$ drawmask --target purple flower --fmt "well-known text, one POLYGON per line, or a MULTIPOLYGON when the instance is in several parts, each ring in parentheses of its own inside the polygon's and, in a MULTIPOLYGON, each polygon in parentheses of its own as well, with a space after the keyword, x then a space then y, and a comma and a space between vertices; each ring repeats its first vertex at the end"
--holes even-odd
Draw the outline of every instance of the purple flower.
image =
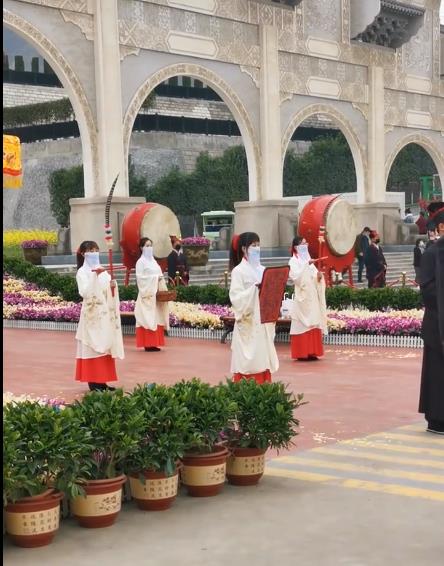
POLYGON ((26 240, 21 243, 21 247, 24 249, 42 249, 47 247, 49 243, 45 240, 26 240))
POLYGON ((210 244, 210 240, 206 238, 198 236, 194 237, 183 238, 182 243, 184 245, 193 245, 206 246, 210 244))

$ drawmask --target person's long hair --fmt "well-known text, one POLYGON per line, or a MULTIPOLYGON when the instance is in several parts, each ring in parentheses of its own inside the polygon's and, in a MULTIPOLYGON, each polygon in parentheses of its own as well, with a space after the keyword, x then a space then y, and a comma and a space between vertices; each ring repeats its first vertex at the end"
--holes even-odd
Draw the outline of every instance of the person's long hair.
POLYGON ((141 257, 143 248, 148 240, 152 243, 150 244, 153 245, 153 241, 148 237, 144 237, 139 240, 139 257, 141 257))
POLYGON ((252 232, 245 232, 238 235, 234 235, 231 242, 230 251, 230 260, 229 267, 230 271, 234 269, 242 260, 244 256, 243 247, 248 248, 252 243, 261 241, 259 237, 256 233, 252 232))
POLYGON ((77 270, 84 265, 84 253, 95 250, 99 250, 99 248, 98 244, 94 241, 83 241, 80 245, 76 253, 77 266, 77 270))
POLYGON ((304 238, 300 236, 295 236, 292 241, 292 244, 290 250, 290 255, 293 256, 294 252, 294 248, 299 245, 300 245, 304 238))

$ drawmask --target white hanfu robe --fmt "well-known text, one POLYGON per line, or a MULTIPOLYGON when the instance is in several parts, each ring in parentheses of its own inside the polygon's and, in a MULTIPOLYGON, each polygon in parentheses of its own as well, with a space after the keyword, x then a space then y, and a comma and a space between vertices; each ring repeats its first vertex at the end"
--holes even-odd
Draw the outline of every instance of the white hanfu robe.
POLYGON ((136 264, 136 279, 139 292, 137 298, 134 311, 136 322, 136 327, 142 327, 148 330, 156 331, 159 325, 169 330, 169 309, 168 302, 156 302, 156 296, 157 290, 166 291, 167 287, 163 277, 162 271, 159 265, 155 259, 149 260, 141 256, 136 264))
POLYGON ((325 294, 325 282, 323 277, 320 282, 317 279, 318 271, 315 265, 309 263, 308 258, 303 258, 293 255, 289 262, 290 270, 289 278, 293 280, 294 286, 294 298, 291 313, 291 321, 290 335, 297 335, 302 334, 316 328, 321 329, 322 333, 327 334, 327 328, 326 303, 325 294))
POLYGON ((274 343, 275 333, 275 323, 262 324, 260 319, 259 290, 257 284, 261 282, 264 269, 260 264, 256 269, 244 258, 231 272, 230 299, 235 316, 235 320, 231 348, 232 352, 231 369, 232 374, 255 374, 269 370, 271 374, 279 369, 279 363, 274 343))
POLYGON ((78 327, 76 334, 77 344, 77 358, 88 359, 109 355, 113 358, 124 358, 123 340, 122 336, 120 314, 118 288, 114 287, 114 298, 112 294, 110 284, 111 279, 109 273, 105 271, 98 275, 90 269, 86 264, 78 269, 76 277, 79 293, 83 300, 78 327))

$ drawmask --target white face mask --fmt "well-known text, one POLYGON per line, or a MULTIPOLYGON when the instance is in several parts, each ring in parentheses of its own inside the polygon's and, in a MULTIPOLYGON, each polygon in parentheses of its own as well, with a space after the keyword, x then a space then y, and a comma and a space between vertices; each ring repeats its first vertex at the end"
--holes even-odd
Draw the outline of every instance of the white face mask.
POLYGON ((310 259, 310 255, 308 249, 308 244, 301 244, 297 246, 296 247, 297 253, 299 258, 304 261, 309 261, 310 259))
POLYGON ((85 252, 84 257, 86 265, 92 269, 99 267, 100 263, 100 259, 99 252, 85 252))
POLYGON ((249 263, 255 266, 259 265, 260 263, 260 247, 258 246, 250 246, 247 251, 247 255, 249 263))
POLYGON ((152 246, 148 247, 144 247, 142 250, 142 254, 144 258, 148 260, 152 260, 153 258, 153 250, 152 246))

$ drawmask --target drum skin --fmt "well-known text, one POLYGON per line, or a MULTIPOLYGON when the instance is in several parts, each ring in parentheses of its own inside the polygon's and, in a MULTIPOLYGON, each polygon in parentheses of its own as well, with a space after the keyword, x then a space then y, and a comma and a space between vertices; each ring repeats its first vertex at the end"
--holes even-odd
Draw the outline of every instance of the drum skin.
POLYGON ((172 249, 170 239, 170 235, 176 235, 180 238, 180 226, 177 218, 170 209, 157 203, 144 203, 137 206, 126 214, 123 221, 121 230, 122 238, 120 242, 123 253, 123 264, 129 269, 133 269, 140 256, 139 242, 142 237, 149 237, 153 242, 153 249, 155 258, 161 266, 162 270, 166 272, 166 259, 172 249))
POLYGON ((345 215, 347 207, 342 204, 347 201, 341 201, 338 196, 326 195, 314 198, 305 205, 300 215, 298 230, 298 234, 306 239, 311 257, 315 259, 319 257, 319 237, 320 227, 322 226, 326 229, 323 256, 329 258, 324 261, 328 271, 333 269, 339 273, 353 264, 355 258, 354 245, 356 234, 356 226, 353 215, 348 223, 346 219, 338 219, 342 226, 337 230, 329 236, 327 231, 327 227, 332 224, 332 215, 338 216, 345 215), (343 241, 338 241, 342 229, 344 232, 343 237, 343 241))

